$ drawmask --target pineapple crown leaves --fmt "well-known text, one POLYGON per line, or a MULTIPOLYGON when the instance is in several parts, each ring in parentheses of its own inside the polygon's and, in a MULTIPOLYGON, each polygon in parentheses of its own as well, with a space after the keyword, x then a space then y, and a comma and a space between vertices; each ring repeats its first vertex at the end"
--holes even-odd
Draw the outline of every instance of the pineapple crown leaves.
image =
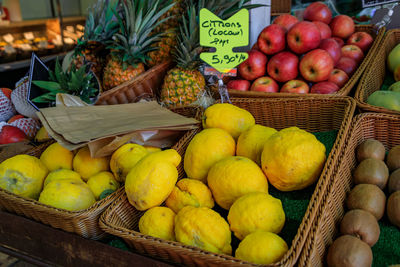
POLYGON ((146 63, 148 59, 147 53, 157 49, 153 44, 157 43, 165 33, 161 33, 151 34, 152 31, 171 17, 160 18, 175 4, 168 1, 166 5, 164 0, 131 0, 122 3, 123 7, 121 16, 118 12, 114 12, 114 13, 118 21, 120 32, 113 35, 113 40, 108 47, 112 49, 112 55, 122 61, 123 66, 131 65, 135 66, 138 62, 146 63))
POLYGON ((32 83, 48 92, 44 94, 33 99, 32 101, 38 103, 50 103, 55 101, 57 93, 65 93, 79 96, 84 102, 91 103, 90 97, 91 98, 95 97, 98 91, 98 87, 97 89, 94 82, 94 77, 92 73, 87 71, 87 69, 90 69, 90 64, 82 65, 78 70, 74 64, 71 67, 70 71, 64 72, 58 59, 57 59, 54 71, 49 70, 49 81, 32 81, 32 83))
POLYGON ((99 0, 89 9, 86 21, 84 35, 79 39, 75 50, 75 54, 81 54, 81 51, 87 47, 88 42, 95 41, 103 44, 107 43, 118 30, 118 22, 114 18, 114 12, 118 5, 118 0, 99 0))
POLYGON ((199 55, 204 49, 200 46, 199 25, 199 16, 201 8, 206 8, 222 19, 225 20, 233 15, 241 9, 251 9, 263 6, 258 4, 250 4, 251 0, 190 0, 187 5, 188 7, 186 11, 181 18, 179 30, 177 38, 178 44, 173 54, 176 62, 179 67, 191 69, 196 69, 201 63, 199 55))

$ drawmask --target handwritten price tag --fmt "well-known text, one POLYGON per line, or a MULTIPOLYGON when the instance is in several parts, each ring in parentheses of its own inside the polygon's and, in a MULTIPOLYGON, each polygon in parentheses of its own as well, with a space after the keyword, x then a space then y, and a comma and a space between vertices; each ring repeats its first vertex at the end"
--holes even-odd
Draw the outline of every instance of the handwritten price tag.
POLYGON ((203 8, 200 12, 200 45, 207 47, 213 47, 217 50, 214 52, 204 52, 200 54, 200 58, 221 73, 227 73, 248 58, 248 53, 233 52, 232 49, 238 47, 247 46, 249 42, 249 13, 247 9, 243 9, 238 12, 227 20, 223 20, 219 18, 214 14, 208 10, 203 8))

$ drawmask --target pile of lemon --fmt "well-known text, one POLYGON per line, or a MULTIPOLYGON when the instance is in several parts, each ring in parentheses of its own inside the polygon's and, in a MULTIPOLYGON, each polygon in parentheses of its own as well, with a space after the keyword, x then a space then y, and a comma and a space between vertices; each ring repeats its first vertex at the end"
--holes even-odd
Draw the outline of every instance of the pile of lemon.
POLYGON ((322 170, 325 160, 325 146, 316 139, 314 135, 296 127, 285 128, 279 131, 256 123, 252 114, 245 110, 230 104, 216 104, 206 109, 203 120, 203 130, 194 136, 188 145, 183 158, 184 169, 187 177, 179 180, 177 167, 181 161, 181 157, 176 151, 171 149, 145 156, 126 175, 125 188, 129 202, 138 210, 145 211, 139 221, 139 231, 144 234, 167 240, 176 241, 212 252, 232 255, 231 232, 241 241, 235 252, 237 258, 259 264, 267 264, 279 261, 288 250, 286 242, 278 235, 285 224, 285 215, 281 201, 268 193, 269 183, 278 189, 284 191, 300 190, 315 182, 322 170), (228 210, 227 220, 214 210, 215 202, 224 209, 228 210))

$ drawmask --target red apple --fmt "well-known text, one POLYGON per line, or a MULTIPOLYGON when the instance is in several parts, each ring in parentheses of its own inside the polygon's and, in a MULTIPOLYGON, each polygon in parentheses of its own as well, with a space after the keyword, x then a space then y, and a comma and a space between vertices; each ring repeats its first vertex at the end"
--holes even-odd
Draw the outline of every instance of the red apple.
POLYGON ((328 24, 331 22, 332 17, 332 13, 328 6, 321 2, 315 2, 311 4, 304 10, 304 12, 303 16, 304 20, 313 21, 320 21, 325 23, 328 24))
POLYGON ((344 40, 338 37, 332 37, 332 39, 334 39, 338 43, 340 47, 343 47, 345 44, 344 40))
POLYGON ((294 25, 300 21, 294 16, 289 14, 284 14, 279 16, 273 21, 273 24, 276 24, 281 26, 286 29, 286 31, 290 30, 290 28, 294 25))
POLYGON ((243 91, 248 91, 250 87, 251 84, 250 83, 248 80, 232 80, 228 82, 227 87, 229 89, 243 91))
POLYGON ((330 26, 332 31, 332 35, 344 39, 346 39, 354 33, 355 29, 354 21, 348 16, 346 15, 339 15, 335 17, 331 20, 330 26))
POLYGON ((324 50, 328 52, 332 58, 335 64, 338 62, 342 55, 341 49, 339 44, 332 38, 328 38, 330 39, 326 39, 322 40, 320 45, 319 48, 324 50))
POLYGON ((342 70, 340 69, 333 69, 328 79, 329 82, 332 82, 336 84, 340 88, 342 88, 346 83, 349 79, 348 75, 342 70))
POLYGON ((267 61, 267 57, 261 52, 257 50, 252 50, 248 52, 248 56, 247 60, 243 62, 238 66, 238 70, 241 77, 249 81, 254 80, 259 77, 261 77, 265 75, 267 61))
POLYGON ((268 75, 278 82, 286 82, 295 79, 298 75, 298 68, 299 60, 297 56, 290 52, 284 51, 273 56, 268 63, 267 68, 268 75))
POLYGON ((395 81, 400 81, 400 65, 398 65, 394 70, 393 72, 395 81))
POLYGON ((277 92, 279 91, 279 87, 277 83, 272 78, 268 77, 260 77, 254 81, 250 89, 250 91, 269 92, 277 92))
POLYGON ((364 53, 368 51, 368 50, 374 41, 371 35, 365 32, 355 32, 348 38, 347 43, 348 44, 350 44, 358 46, 364 53))
POLYGON ((301 93, 306 94, 304 93, 309 93, 309 87, 306 82, 305 82, 301 80, 293 80, 286 82, 282 87, 280 91, 280 92, 285 93, 301 93))
POLYGON ((355 45, 346 45, 341 48, 342 56, 344 57, 348 57, 354 59, 358 65, 362 60, 363 60, 364 56, 362 49, 355 45))
POLYGON ((12 90, 8 88, 0 88, 5 96, 9 99, 11 99, 11 96, 12 90))
POLYGON ((19 115, 15 115, 9 119, 7 123, 10 124, 15 121, 22 118, 26 118, 22 115, 18 114, 19 115))
POLYGON ((0 144, 5 144, 21 142, 22 141, 27 140, 27 138, 24 132, 18 128, 13 126, 6 125, 4 126, 3 126, 1 131, 0 134, 0 144))
POLYGON ((335 68, 343 70, 350 78, 355 71, 357 67, 357 64, 355 60, 351 58, 346 57, 342 57, 336 65, 335 68))
POLYGON ((332 70, 334 66, 334 62, 332 58, 328 52, 322 49, 316 49, 309 52, 301 59, 300 64, 300 71, 302 75, 307 81, 316 82, 324 81, 328 79, 332 70))
POLYGON ((288 31, 287 38, 287 42, 290 49, 294 52, 298 54, 302 54, 307 52, 318 47, 321 41, 321 34, 317 26, 311 22, 303 21, 296 24, 288 31))
POLYGON ((323 94, 331 94, 335 92, 339 91, 340 88, 335 83, 327 81, 323 81, 325 82, 321 82, 314 84, 311 88, 310 93, 323 94))
POLYGON ((329 25, 326 24, 322 22, 318 21, 313 21, 313 23, 317 26, 320 31, 321 35, 321 40, 323 40, 329 38, 330 38, 332 33, 330 28, 329 25))
POLYGON ((275 24, 271 24, 263 29, 258 38, 257 43, 260 50, 261 51, 266 54, 269 55, 275 54, 285 49, 286 42, 285 40, 285 36, 286 30, 282 26, 275 24))

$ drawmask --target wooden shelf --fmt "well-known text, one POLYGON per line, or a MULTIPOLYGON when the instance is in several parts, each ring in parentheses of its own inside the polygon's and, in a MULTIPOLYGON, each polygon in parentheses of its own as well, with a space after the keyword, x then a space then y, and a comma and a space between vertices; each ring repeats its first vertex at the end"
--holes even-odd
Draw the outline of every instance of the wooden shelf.
POLYGON ((130 252, 113 247, 98 241, 89 240, 81 237, 75 234, 68 233, 16 215, 2 211, 0 211, 0 251, 7 254, 39 266, 117 266, 121 267, 126 266, 146 266, 169 267, 173 265, 148 257, 132 252, 130 252))

